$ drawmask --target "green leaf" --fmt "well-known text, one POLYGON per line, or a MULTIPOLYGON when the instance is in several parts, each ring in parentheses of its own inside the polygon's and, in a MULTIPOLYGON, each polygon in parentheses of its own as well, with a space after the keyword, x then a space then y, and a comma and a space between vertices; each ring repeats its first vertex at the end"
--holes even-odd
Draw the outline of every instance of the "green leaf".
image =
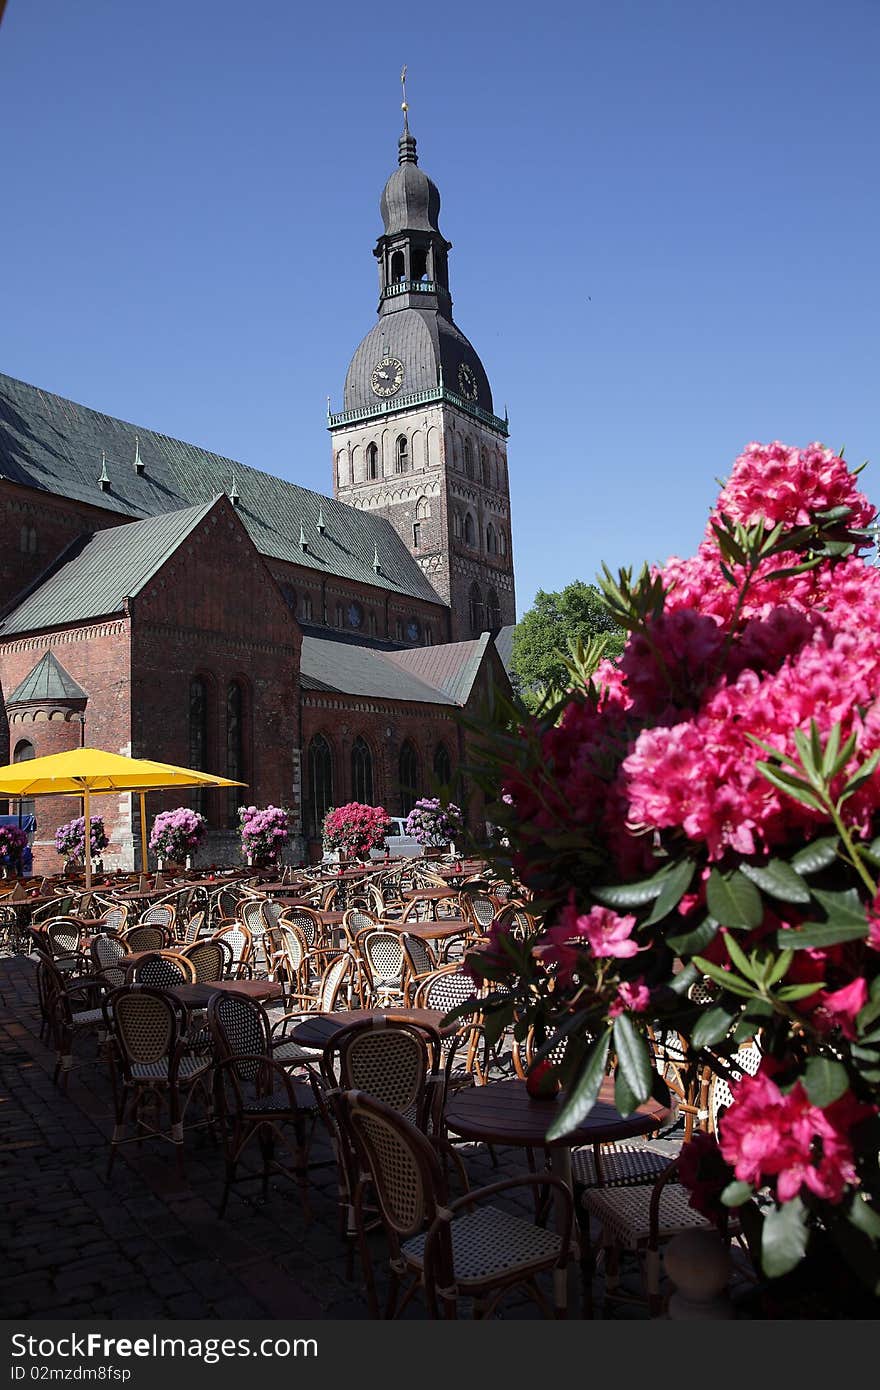
POLYGON ((700 1015, 694 1024, 691 1034, 692 1047, 699 1049, 716 1044, 728 1035, 735 1020, 739 1015, 739 1009, 731 1006, 712 1006, 700 1015))
POLYGON ((631 1089, 628 1083, 622 1067, 618 1066, 615 1076, 614 1099, 615 1107, 624 1118, 635 1112, 640 1102, 631 1089))
POLYGON ((702 950, 715 938, 719 929, 719 924, 713 917, 706 917, 699 925, 688 931, 667 936, 666 941, 668 946, 679 955, 690 955, 702 950))
POLYGON ((783 950, 768 973, 763 982, 768 989, 785 977, 793 961, 793 953, 789 950, 783 950))
POLYGON ((611 1039, 611 1033, 606 1030, 587 1057, 579 1078, 572 1088, 560 1112, 547 1133, 548 1142, 563 1137, 578 1125, 589 1114, 595 1103, 604 1080, 611 1039))
POLYGON ((839 1063, 827 1057, 817 1055, 809 1058, 804 1072, 803 1083, 811 1102, 822 1110, 842 1096, 849 1086, 849 1079, 845 1068, 839 1063))
POLYGON ((778 1207, 774 1206, 765 1213, 762 1231, 761 1254, 761 1265, 764 1272, 769 1278, 777 1278, 787 1273, 796 1266, 805 1254, 809 1234, 806 1224, 806 1210, 799 1197, 778 1207))
POLYGON ((823 947, 863 938, 867 935, 868 927, 867 922, 863 920, 860 926, 833 922, 820 923, 816 922, 805 923, 798 927, 780 930, 776 937, 777 945, 786 950, 794 950, 812 947, 823 947))
POLYGON ((880 750, 875 750, 866 761, 846 783, 841 794, 842 797, 850 795, 873 776, 880 761, 880 750))
POLYGON ((758 762, 756 766, 760 773, 773 785, 796 801, 816 810, 826 810, 825 805, 821 799, 806 781, 763 762, 758 762))
POLYGON ((707 886, 707 904, 709 912, 720 924, 735 928, 754 929, 763 921, 764 911, 759 893, 753 884, 737 869, 724 875, 716 868, 712 868, 707 886))
POLYGON ((626 1084, 636 1100, 636 1104, 640 1104, 647 1100, 650 1094, 652 1065, 645 1037, 634 1026, 628 1014, 622 1012, 614 1021, 613 1030, 614 1044, 618 1058, 619 1069, 623 1074, 626 1084))
POLYGON ((724 943, 732 964, 745 979, 758 983, 759 977, 749 960, 737 942, 732 932, 725 933, 724 943))
POLYGON ((635 883, 594 887, 591 892, 603 905, 611 907, 640 907, 658 898, 663 890, 664 883, 670 872, 668 866, 648 879, 635 883))
POLYGON ((805 846, 794 855, 791 860, 791 866, 799 875, 810 876, 828 867, 837 859, 839 841, 836 835, 815 840, 805 846))
POLYGON ((724 1189, 721 1194, 721 1201, 726 1207, 735 1208, 741 1206, 753 1197, 753 1189, 750 1183, 739 1181, 731 1181, 724 1189))
POLYGON ((880 1240, 880 1214, 873 1208, 859 1194, 855 1194, 847 1216, 851 1224, 874 1241, 880 1240))
POLYGON ((662 920, 677 906, 689 888, 694 875, 695 865, 691 860, 683 860, 672 868, 663 884, 652 911, 643 925, 649 926, 662 920))
POLYGON ((781 1001, 794 1001, 808 997, 824 987, 824 981, 787 986, 777 992, 776 997, 781 1001))
POLYGON ((755 993, 754 988, 732 972, 728 971, 701 957, 695 955, 694 964, 707 975, 718 983, 725 989, 751 999, 755 993))
POLYGON ((813 889, 813 896, 825 910, 828 918, 840 923, 855 925, 859 923, 864 924, 866 920, 866 911, 857 891, 853 888, 842 892, 832 892, 813 889))
POLYGON ((787 861, 774 859, 764 866, 741 864, 741 872, 767 895, 780 901, 794 903, 807 903, 810 899, 810 892, 803 880, 787 861))
POLYGON ((841 725, 838 720, 830 729, 822 760, 821 769, 824 777, 828 778, 832 775, 832 771, 839 754, 840 748, 841 725))

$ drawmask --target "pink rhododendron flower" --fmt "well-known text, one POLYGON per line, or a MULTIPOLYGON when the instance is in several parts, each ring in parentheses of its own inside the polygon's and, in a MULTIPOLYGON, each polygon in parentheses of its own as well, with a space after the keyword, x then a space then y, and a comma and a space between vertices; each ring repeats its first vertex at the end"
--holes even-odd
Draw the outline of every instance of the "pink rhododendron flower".
POLYGON ((757 1185, 775 1176, 778 1199, 784 1202, 796 1197, 803 1186, 829 1202, 840 1202, 846 1186, 857 1181, 849 1132, 853 1125, 872 1112, 848 1093, 832 1106, 822 1109, 812 1104, 800 1081, 785 1095, 762 1066, 756 1077, 745 1076, 731 1087, 733 1103, 720 1120, 720 1148, 723 1157, 733 1166, 737 1179, 757 1185))
POLYGON ((829 1031, 833 1028, 839 1028, 845 1037, 850 1040, 856 1040, 855 1018, 868 1000, 868 988, 865 978, 857 977, 847 985, 833 992, 821 992, 811 1021, 822 1031, 829 1031))
POLYGON ((640 947, 630 938, 637 919, 632 915, 621 917, 611 909, 595 905, 588 914, 578 915, 570 905, 563 914, 564 922, 553 930, 557 932, 567 931, 570 936, 585 937, 593 955, 598 957, 627 958, 636 955, 640 947))
POLYGON ((625 1011, 640 1013, 645 1011, 650 1006, 651 992, 640 977, 632 982, 621 982, 618 987, 618 997, 613 1001, 608 1010, 609 1016, 613 1018, 625 1011))

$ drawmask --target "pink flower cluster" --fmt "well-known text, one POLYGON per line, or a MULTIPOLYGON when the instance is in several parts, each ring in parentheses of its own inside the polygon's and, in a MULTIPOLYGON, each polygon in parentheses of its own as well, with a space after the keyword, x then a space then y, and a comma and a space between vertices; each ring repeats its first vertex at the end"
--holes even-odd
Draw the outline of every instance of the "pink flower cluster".
POLYGON ((805 1187, 817 1196, 836 1204, 840 1201, 848 1184, 856 1183, 852 1129, 874 1111, 856 1100, 850 1091, 824 1109, 812 1104, 800 1080, 785 1094, 762 1066, 755 1077, 745 1076, 731 1087, 733 1103, 720 1120, 720 1150, 739 1180, 759 1186, 774 1178, 779 1201, 791 1201, 805 1187))
POLYGON ((242 848, 243 852, 255 862, 264 861, 275 862, 290 838, 288 814, 285 809, 271 805, 263 809, 252 806, 239 808, 242 848))
POLYGON ((352 856, 367 854, 373 848, 382 848, 390 828, 390 819, 384 808, 353 802, 338 808, 331 809, 325 817, 323 825, 323 837, 325 846, 332 850, 341 850, 345 855, 352 856))
POLYGON ((173 810, 160 812, 154 820, 150 840, 150 849, 163 858, 180 862, 196 852, 206 831, 207 823, 204 816, 186 807, 179 807, 173 810))

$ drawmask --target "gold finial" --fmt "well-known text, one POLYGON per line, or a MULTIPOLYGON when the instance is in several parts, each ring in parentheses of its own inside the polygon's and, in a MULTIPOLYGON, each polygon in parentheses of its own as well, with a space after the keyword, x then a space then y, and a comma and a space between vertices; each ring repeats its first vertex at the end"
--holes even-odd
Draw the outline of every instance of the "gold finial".
POLYGON ((404 114, 404 129, 408 134, 408 104, 406 98, 406 81, 407 65, 404 63, 401 73, 401 78, 402 94, 403 98, 401 108, 404 114))

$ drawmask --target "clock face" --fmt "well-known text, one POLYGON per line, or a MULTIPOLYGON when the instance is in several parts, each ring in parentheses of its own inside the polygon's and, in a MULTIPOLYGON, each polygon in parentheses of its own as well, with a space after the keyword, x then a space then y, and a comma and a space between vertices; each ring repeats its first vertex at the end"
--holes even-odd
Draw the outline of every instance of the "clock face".
POLYGON ((462 396, 469 400, 474 401, 477 399, 478 389, 475 375, 471 367, 468 364, 464 363, 460 365, 458 373, 458 380, 459 386, 462 396))
POLYGON ((348 610, 348 622, 351 627, 358 628, 362 625, 363 619, 363 611, 358 603, 352 603, 348 610))
POLYGON ((402 363, 399 359, 391 357, 384 357, 373 369, 371 375, 371 389, 377 396, 385 398, 394 395, 399 389, 404 379, 404 368, 402 363))
POLYGON ((420 639, 421 633, 420 625, 417 620, 411 619, 408 624, 406 629, 407 637, 410 641, 416 642, 420 639))

